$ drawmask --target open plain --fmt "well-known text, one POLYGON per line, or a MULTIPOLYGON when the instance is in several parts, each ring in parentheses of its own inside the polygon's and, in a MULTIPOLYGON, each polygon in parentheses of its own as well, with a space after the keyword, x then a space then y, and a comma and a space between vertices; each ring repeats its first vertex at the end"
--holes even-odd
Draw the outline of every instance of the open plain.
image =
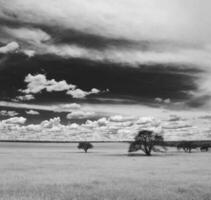
POLYGON ((102 200, 176 200, 211 200, 211 152, 204 153, 197 151, 190 153, 179 152, 173 148, 169 149, 167 153, 158 153, 154 154, 150 157, 145 156, 140 152, 130 155, 127 154, 128 143, 94 143, 94 148, 87 153, 84 153, 77 149, 77 144, 57 144, 23 143, 0 143, 0 200, 102 200))

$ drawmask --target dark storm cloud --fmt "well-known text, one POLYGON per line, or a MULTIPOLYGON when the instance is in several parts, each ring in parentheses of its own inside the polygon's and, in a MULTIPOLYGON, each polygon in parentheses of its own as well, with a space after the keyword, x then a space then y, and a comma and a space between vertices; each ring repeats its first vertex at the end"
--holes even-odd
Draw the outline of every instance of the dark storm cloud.
MULTIPOLYGON (((8 67, 1 71, 0 80, 0 86, 2 94, 1 96, 9 96, 13 98, 18 95, 18 90, 27 87, 23 80, 29 73, 34 74, 45 74, 48 79, 54 79, 58 81, 64 80, 68 83, 74 84, 83 90, 88 91, 94 87, 103 90, 109 89, 110 92, 106 93, 98 94, 97 97, 118 98, 127 98, 138 99, 144 101, 156 98, 154 97, 168 98, 180 100, 188 98, 188 92, 198 88, 194 82, 200 72, 193 69, 184 68, 184 70, 180 69, 176 66, 170 68, 167 66, 165 67, 161 65, 144 66, 140 66, 140 68, 132 68, 126 65, 120 67, 116 64, 96 62, 82 59, 63 59, 51 55, 45 56, 36 56, 29 58, 23 54, 16 54, 14 55, 10 55, 10 57, 5 64, 8 67)), ((72 99, 63 92, 59 92, 50 94, 45 92, 36 95, 36 100, 48 101, 51 99, 55 100, 53 101, 62 100, 66 101, 72 99)))
MULTIPOLYGON (((91 3, 83 0, 74 1, 58 0, 53 1, 47 0, 40 2, 33 0, 0 0, 0 42, 5 45, 15 42, 21 47, 12 55, 1 55, 0 62, 0 69, 2 73, 0 79, 2 96, 14 97, 18 94, 17 90, 25 87, 23 80, 28 73, 46 74, 49 79, 63 80, 77 85, 84 90, 88 91, 92 88, 98 88, 102 90, 111 89, 109 94, 100 94, 110 98, 110 95, 116 98, 125 97, 152 99, 156 98, 176 100, 181 99, 185 100, 190 98, 197 99, 201 96, 206 96, 210 91, 210 68, 211 64, 210 25, 209 15, 210 2, 206 0, 202 3, 198 0, 194 1, 190 0, 185 1, 179 0, 172 1, 162 0, 134 0, 130 1, 126 0, 109 1, 98 0, 91 3)), ((43 93, 35 95, 37 99, 48 99, 50 94, 54 99, 68 98, 62 93, 49 94, 43 93)), ((191 107, 197 105, 190 103, 191 107)))

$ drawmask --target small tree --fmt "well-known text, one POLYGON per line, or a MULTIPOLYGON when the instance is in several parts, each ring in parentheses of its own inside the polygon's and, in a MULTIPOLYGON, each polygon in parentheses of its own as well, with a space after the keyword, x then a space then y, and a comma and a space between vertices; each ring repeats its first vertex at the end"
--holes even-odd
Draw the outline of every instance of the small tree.
POLYGON ((92 149, 94 146, 89 142, 80 142, 78 145, 78 149, 83 149, 86 154, 88 150, 88 149, 92 149))
POLYGON ((210 145, 208 144, 202 144, 200 148, 201 152, 208 152, 210 147, 210 145))
POLYGON ((196 149, 198 146, 198 145, 191 141, 184 141, 180 142, 177 146, 178 151, 179 150, 182 149, 185 151, 183 152, 191 153, 192 149, 196 149))
POLYGON ((143 131, 139 131, 138 135, 135 137, 135 141, 130 144, 128 152, 132 152, 136 151, 141 150, 148 156, 150 156, 152 151, 157 152, 162 152, 162 150, 156 147, 158 146, 162 147, 162 149, 166 150, 165 143, 164 145, 164 140, 162 136, 157 134, 152 131, 146 130, 141 130, 143 131))

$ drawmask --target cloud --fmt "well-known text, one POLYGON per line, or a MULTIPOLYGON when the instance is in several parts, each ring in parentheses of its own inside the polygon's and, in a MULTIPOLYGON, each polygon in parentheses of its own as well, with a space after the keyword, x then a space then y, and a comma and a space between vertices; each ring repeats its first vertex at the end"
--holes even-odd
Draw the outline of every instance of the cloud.
POLYGON ((35 94, 40 92, 45 89, 46 90, 49 92, 56 91, 62 91, 72 89, 76 88, 75 87, 75 86, 71 84, 70 85, 65 82, 67 81, 60 81, 58 82, 53 79, 51 80, 47 80, 45 75, 41 74, 34 75, 28 74, 25 78, 25 80, 24 80, 27 84, 27 89, 23 90, 19 90, 22 92, 27 94, 31 93, 35 94))
MULTIPOLYGON (((72 84, 68 84, 65 80, 59 81, 54 80, 56 79, 47 80, 45 75, 41 74, 34 75, 28 74, 25 78, 25 80, 24 80, 27 84, 27 88, 25 89, 20 89, 19 91, 23 93, 30 94, 30 93, 35 94, 45 90, 48 92, 55 92, 66 91, 66 94, 70 95, 74 98, 83 98, 91 94, 96 94, 100 92, 101 91, 95 88, 91 89, 91 91, 87 92, 82 90, 78 88, 76 88, 77 86, 72 84)), ((22 98, 20 95, 19 99, 22 98)))
POLYGON ((6 45, 2 47, 0 47, 0 53, 5 54, 14 52, 18 50, 20 46, 19 45, 18 43, 13 41, 14 42, 11 42, 6 45))
POLYGON ((22 101, 27 101, 34 100, 35 99, 34 95, 30 94, 25 94, 27 95, 18 96, 15 98, 15 102, 16 100, 19 101, 19 100, 22 101))
POLYGON ((30 110, 26 111, 26 114, 33 115, 37 115, 41 114, 37 111, 33 110, 30 110))
POLYGON ((27 42, 32 42, 40 53, 52 53, 66 57, 78 57, 87 58, 95 60, 108 60, 114 62, 121 62, 135 64, 148 63, 152 62, 159 63, 180 63, 203 65, 209 66, 211 62, 209 58, 210 50, 210 42, 211 26, 209 9, 211 6, 210 0, 199 1, 201 0, 191 1, 174 0, 171 3, 167 0, 140 0, 125 1, 118 0, 114 3, 110 0, 106 2, 102 0, 95 1, 88 3, 84 0, 77 1, 71 0, 67 2, 64 0, 55 0, 53 4, 48 0, 41 3, 34 0, 27 1, 22 0, 14 1, 2 2, 0 9, 0 18, 10 21, 10 24, 18 24, 19 26, 6 27, 5 25, 1 28, 9 35, 27 42), (85 48, 81 45, 84 43, 97 43, 100 39, 106 48, 102 50, 95 48, 85 48), (77 41, 77 35, 86 40, 82 43, 77 41), (65 44, 57 42, 65 40, 65 44), (180 18, 176 17, 180 12, 180 18))
POLYGON ((22 117, 14 117, 4 120, 0 121, 3 123, 10 124, 24 124, 26 122, 26 118, 22 117))
POLYGON ((21 51, 26 55, 31 58, 32 57, 37 53, 33 50, 26 49, 26 50, 21 51))
MULTIPOLYGON (((64 104, 49 105, 43 104, 45 105, 37 104, 31 104, 16 102, 10 102, 0 101, 0 106, 2 107, 9 108, 7 107, 12 108, 24 109, 33 110, 39 110, 48 111, 61 112, 65 112, 65 113, 81 109, 81 105, 76 103, 64 104)), ((5 111, 4 112, 5 114, 5 111)))
POLYGON ((30 23, 38 25, 47 25, 51 27, 59 26, 65 29, 71 29, 83 31, 87 31, 92 35, 93 33, 107 37, 122 38, 127 38, 137 40, 143 39, 150 40, 164 39, 173 40, 199 41, 210 40, 209 35, 211 34, 210 21, 210 14, 209 9, 211 5, 209 0, 205 0, 202 2, 199 0, 194 1, 190 0, 185 1, 179 0, 175 0, 171 2, 167 0, 140 0, 131 0, 133 1, 124 0, 111 1, 95 0, 91 3, 84 0, 75 1, 71 0, 67 2, 64 0, 56 0, 52 3, 50 0, 46 0, 43 2, 38 2, 35 0, 28 0, 27 2, 23 0, 14 0, 1 2, 0 18, 26 23, 30 23), (179 12, 180 14, 180 18, 176 17, 179 12), (127 28, 129 24, 131 28, 127 28))
POLYGON ((12 117, 17 115, 19 114, 15 111, 13 111, 1 110, 0 112, 0 116, 8 116, 12 117))
POLYGON ((86 112, 81 110, 79 111, 74 111, 68 114, 67 114, 66 118, 69 119, 78 119, 91 118, 96 116, 97 115, 93 112, 86 112))
POLYGON ((45 32, 40 29, 30 28, 14 28, 2 27, 1 29, 7 34, 12 37, 20 40, 25 41, 30 44, 40 44, 47 41, 51 39, 51 36, 49 35, 45 32))
POLYGON ((81 105, 76 103, 73 103, 69 104, 64 104, 60 106, 61 108, 67 110, 71 110, 80 109, 81 107, 81 105))
POLYGON ((124 48, 109 47, 104 50, 101 50, 86 48, 74 45, 62 45, 46 46, 46 53, 55 54, 62 57, 67 58, 83 58, 98 61, 105 62, 122 63, 132 65, 133 67, 137 67, 142 64, 169 64, 184 65, 181 68, 185 66, 186 68, 196 66, 205 69, 209 68, 211 61, 210 54, 211 50, 203 47, 195 48, 185 48, 182 46, 176 49, 174 44, 168 43, 165 45, 169 48, 165 49, 163 43, 156 45, 155 49, 144 51, 141 49, 136 47, 132 48, 122 47, 124 48))
POLYGON ((28 109, 35 109, 39 110, 52 111, 58 112, 65 111, 65 109, 63 109, 59 106, 53 105, 46 105, 34 104, 30 104, 24 103, 14 102, 0 101, 0 106, 3 107, 17 108, 21 109, 19 108, 28 109))
POLYGON ((92 89, 90 90, 92 91, 87 92, 80 89, 69 90, 65 93, 69 95, 70 95, 74 98, 83 98, 87 96, 88 95, 101 93, 99 92, 101 91, 95 88, 94 88, 92 89))
POLYGON ((121 122, 130 121, 134 119, 134 117, 127 116, 117 115, 113 115, 115 116, 111 116, 110 119, 112 121, 117 122, 121 122))
POLYGON ((185 120, 183 118, 177 115, 173 114, 172 113, 169 117, 168 121, 176 121, 185 120))
POLYGON ((61 123, 61 119, 58 117, 48 120, 44 120, 43 122, 41 122, 40 126, 43 128, 52 128, 56 126, 59 126, 57 127, 61 126, 60 121, 61 123))
POLYGON ((184 119, 180 116, 172 116, 175 118, 171 121, 172 115, 165 119, 160 119, 148 116, 137 118, 132 119, 128 121, 118 120, 125 117, 119 115, 117 119, 116 115, 108 117, 104 117, 97 120, 87 120, 84 124, 79 124, 75 123, 64 125, 61 123, 61 119, 58 117, 43 121, 39 124, 31 124, 25 125, 26 118, 18 117, 0 121, 1 139, 11 139, 36 140, 64 141, 82 141, 86 140, 97 141, 126 141, 133 140, 138 131, 143 129, 152 130, 158 133, 163 135, 166 140, 187 140, 206 139, 210 137, 210 126, 203 126, 207 119, 199 118, 194 118, 184 119), (110 119, 116 119, 114 121, 110 119))
MULTIPOLYGON (((95 0, 89 3, 84 0, 75 1, 55 0, 53 3, 49 0, 41 2, 34 0, 13 0, 0 2, 0 38, 3 42, 16 41, 20 42, 22 48, 22 52, 30 57, 35 54, 40 55, 52 54, 66 59, 73 58, 87 59, 101 62, 118 63, 120 67, 126 64, 132 67, 140 67, 140 65, 145 65, 149 68, 153 64, 158 64, 167 67, 175 67, 185 69, 200 69, 203 73, 198 73, 195 79, 198 89, 192 97, 197 99, 202 96, 209 95, 210 91, 211 59, 210 55, 211 53, 211 30, 210 11, 211 5, 210 0, 185 0, 172 0, 171 2, 167 0, 118 0, 114 1, 95 0), (178 13, 181 13, 178 19, 178 13)), ((83 98, 87 93, 78 88, 74 90, 65 91, 70 95, 77 98, 83 98)), ((8 52, 7 48, 1 47, 0 52, 8 52)), ((205 103, 207 107, 211 106, 209 98, 205 103)))
POLYGON ((155 100, 155 102, 160 103, 168 104, 172 102, 171 101, 170 98, 165 99, 159 98, 161 97, 156 97, 155 100))

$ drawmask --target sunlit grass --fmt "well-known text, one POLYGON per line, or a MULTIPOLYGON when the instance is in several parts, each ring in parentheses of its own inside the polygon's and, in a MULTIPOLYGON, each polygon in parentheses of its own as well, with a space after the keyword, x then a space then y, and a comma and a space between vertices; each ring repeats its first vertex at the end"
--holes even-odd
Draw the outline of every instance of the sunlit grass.
POLYGON ((94 144, 95 148, 86 154, 77 149, 77 144, 6 144, 0 143, 0 199, 5 200, 83 200, 97 200, 101 199, 114 200, 159 200, 183 200, 207 200, 211 199, 211 193, 210 189, 211 183, 211 153, 206 153, 194 152, 190 154, 176 151, 174 149, 165 154, 155 154, 151 157, 137 155, 128 157, 127 152, 128 144, 94 144))

